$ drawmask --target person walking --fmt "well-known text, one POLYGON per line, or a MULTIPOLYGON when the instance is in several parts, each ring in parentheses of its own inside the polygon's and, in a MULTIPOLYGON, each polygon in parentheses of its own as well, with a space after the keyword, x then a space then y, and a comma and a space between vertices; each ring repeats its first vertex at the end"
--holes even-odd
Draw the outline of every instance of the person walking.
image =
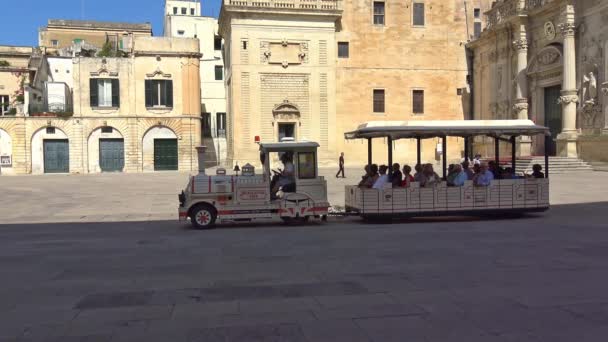
POLYGON ((340 178, 339 176, 340 174, 342 175, 341 178, 346 178, 345 176, 344 163, 344 153, 343 151, 340 155, 339 160, 339 169, 336 175, 336 178, 340 178))

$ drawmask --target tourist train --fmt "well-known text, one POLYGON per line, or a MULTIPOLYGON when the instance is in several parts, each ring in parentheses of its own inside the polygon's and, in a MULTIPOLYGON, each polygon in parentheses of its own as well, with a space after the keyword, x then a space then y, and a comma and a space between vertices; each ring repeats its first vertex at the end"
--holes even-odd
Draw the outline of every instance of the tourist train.
MULTIPOLYGON (((527 120, 467 120, 463 121, 381 121, 364 123, 354 131, 345 133, 345 140, 366 139, 368 149, 368 165, 372 165, 372 148, 374 139, 386 139, 388 143, 388 156, 387 165, 393 166, 393 143, 400 139, 415 139, 417 143, 417 163, 421 164, 421 139, 442 138, 443 163, 441 180, 429 186, 423 186, 414 180, 405 187, 394 187, 389 183, 379 188, 369 188, 353 185, 345 186, 345 211, 341 215, 358 215, 365 219, 446 215, 479 215, 512 213, 541 212, 549 209, 549 170, 548 153, 545 153, 544 178, 516 177, 509 179, 494 179, 485 186, 481 186, 468 179, 460 186, 448 186, 446 179, 447 137, 459 137, 465 139, 464 160, 469 160, 471 139, 478 136, 487 136, 495 139, 495 163, 499 162, 499 141, 508 141, 511 145, 511 168, 516 169, 516 142, 518 137, 543 135, 547 142, 550 138, 549 129, 527 120)), ((258 174, 250 163, 235 169, 238 175, 227 175, 225 169, 219 168, 214 176, 205 173, 202 157, 205 148, 199 147, 199 174, 190 177, 188 184, 179 196, 179 219, 184 222, 190 218, 193 227, 200 229, 213 227, 216 223, 266 221, 305 222, 311 219, 325 220, 330 212, 330 204, 327 197, 327 181, 319 175, 317 153, 319 143, 285 140, 277 143, 267 143, 259 142, 260 160, 263 170, 258 174), (271 166, 280 160, 284 169, 273 170, 271 166)))

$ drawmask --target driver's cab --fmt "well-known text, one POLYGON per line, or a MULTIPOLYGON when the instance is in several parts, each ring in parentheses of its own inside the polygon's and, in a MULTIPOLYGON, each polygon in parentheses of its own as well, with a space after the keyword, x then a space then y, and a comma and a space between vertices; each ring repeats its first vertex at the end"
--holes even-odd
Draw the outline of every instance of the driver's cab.
POLYGON ((279 199, 288 197, 292 198, 297 197, 319 200, 326 200, 326 184, 324 178, 318 176, 317 151, 319 144, 315 142, 306 142, 285 141, 277 143, 260 143, 260 160, 263 166, 263 175, 265 182, 269 183, 271 196, 271 200, 279 199))

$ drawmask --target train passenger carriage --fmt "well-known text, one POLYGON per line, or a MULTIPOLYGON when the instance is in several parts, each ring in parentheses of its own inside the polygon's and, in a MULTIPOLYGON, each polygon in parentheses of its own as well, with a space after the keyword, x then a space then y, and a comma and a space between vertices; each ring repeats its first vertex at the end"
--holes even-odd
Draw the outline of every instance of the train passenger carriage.
POLYGON ((355 213, 364 217, 416 216, 505 213, 519 213, 544 211, 549 209, 549 175, 548 154, 545 152, 545 178, 494 179, 489 186, 475 186, 470 179, 462 186, 448 186, 446 180, 447 160, 447 137, 462 137, 465 142, 465 160, 469 160, 470 142, 474 136, 488 136, 495 139, 495 162, 499 162, 499 141, 508 141, 511 145, 512 169, 516 170, 516 138, 522 136, 544 135, 546 140, 550 138, 549 128, 536 125, 531 120, 469 120, 459 121, 388 121, 370 122, 360 125, 357 130, 345 134, 345 139, 366 139, 368 143, 368 165, 373 164, 372 148, 373 140, 378 138, 387 139, 389 148, 387 165, 393 165, 393 142, 400 139, 415 139, 417 143, 417 163, 421 164, 421 139, 442 138, 443 152, 442 181, 429 187, 423 187, 417 182, 412 182, 408 188, 393 188, 390 183, 382 189, 371 189, 354 186, 345 186, 345 204, 347 212, 355 213))

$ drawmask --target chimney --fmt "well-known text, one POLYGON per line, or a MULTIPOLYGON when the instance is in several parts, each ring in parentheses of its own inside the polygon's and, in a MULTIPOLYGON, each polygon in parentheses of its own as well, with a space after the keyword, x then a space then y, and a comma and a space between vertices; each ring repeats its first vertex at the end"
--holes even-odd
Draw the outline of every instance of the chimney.
POLYGON ((205 174, 204 158, 204 154, 206 150, 206 146, 198 146, 197 148, 196 146, 198 161, 198 168, 199 174, 205 174))

